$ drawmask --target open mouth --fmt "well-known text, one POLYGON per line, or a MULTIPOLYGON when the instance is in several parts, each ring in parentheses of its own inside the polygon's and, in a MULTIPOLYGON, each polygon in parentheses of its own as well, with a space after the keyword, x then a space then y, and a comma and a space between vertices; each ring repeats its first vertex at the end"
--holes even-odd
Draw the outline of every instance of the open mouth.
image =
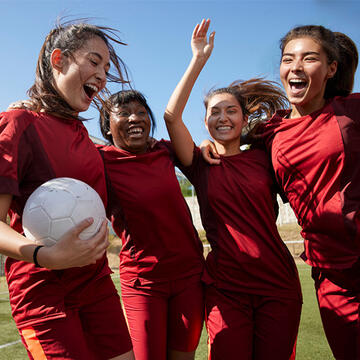
POLYGON ((99 90, 95 85, 89 84, 84 84, 84 86, 83 87, 86 94, 90 99, 94 99, 93 98, 99 90))
POLYGON ((132 127, 127 130, 128 135, 134 137, 141 137, 143 135, 144 131, 145 130, 141 127, 132 127))
POLYGON ((289 84, 292 91, 299 91, 307 87, 307 83, 308 82, 303 79, 291 79, 290 81, 289 79, 289 84))

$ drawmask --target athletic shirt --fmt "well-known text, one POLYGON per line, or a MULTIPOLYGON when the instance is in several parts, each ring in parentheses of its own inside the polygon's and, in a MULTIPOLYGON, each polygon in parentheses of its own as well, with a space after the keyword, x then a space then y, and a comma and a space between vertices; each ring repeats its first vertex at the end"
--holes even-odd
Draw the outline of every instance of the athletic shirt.
POLYGON ((277 112, 274 116, 265 126, 263 135, 267 146, 270 151, 277 180, 282 187, 296 215, 302 229, 301 233, 305 240, 305 250, 303 257, 308 264, 318 267, 339 269, 349 267, 359 259, 360 251, 360 94, 353 94, 346 97, 336 97, 328 101, 323 108, 308 115, 299 118, 291 119, 285 118, 290 114, 290 110, 277 112))
MULTIPOLYGON (((14 110, 0 114, 0 193, 14 195, 9 212, 11 219, 11 227, 23 234, 22 223, 22 215, 25 203, 32 192, 43 183, 53 178, 60 177, 70 177, 84 181, 98 192, 105 205, 107 200, 106 193, 106 185, 102 160, 94 145, 89 138, 87 131, 81 121, 64 119, 43 113, 36 113, 25 110, 14 110)), ((88 286, 97 279, 110 273, 105 256, 93 265, 62 270, 50 270, 43 268, 37 268, 34 264, 7 258, 5 268, 9 289, 11 307, 14 319, 18 326, 26 326, 40 322, 47 319, 65 318, 65 306, 76 306, 82 289, 88 286)))
POLYGON ((203 276, 204 282, 225 290, 267 296, 276 296, 297 299, 301 299, 301 290, 296 267, 293 259, 286 246, 280 238, 276 225, 276 215, 274 207, 275 196, 270 162, 265 151, 258 149, 244 151, 237 155, 222 157, 220 165, 210 165, 203 160, 199 149, 195 147, 192 165, 182 169, 185 174, 194 185, 199 203, 202 222, 212 249, 206 260, 206 270, 203 276))
POLYGON ((113 146, 98 146, 104 160, 108 181, 109 200, 108 213, 116 233, 122 239, 122 248, 120 254, 120 276, 121 282, 132 286, 138 284, 148 284, 173 280, 201 273, 203 269, 204 259, 202 253, 202 244, 192 223, 191 214, 182 195, 174 167, 175 159, 169 142, 162 140, 146 153, 137 155, 113 146))

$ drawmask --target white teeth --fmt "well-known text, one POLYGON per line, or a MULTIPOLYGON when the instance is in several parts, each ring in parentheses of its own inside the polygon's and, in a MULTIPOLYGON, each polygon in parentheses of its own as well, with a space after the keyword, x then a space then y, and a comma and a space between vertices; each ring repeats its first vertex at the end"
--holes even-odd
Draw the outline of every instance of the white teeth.
POLYGON ((99 91, 98 87, 92 84, 86 84, 84 85, 91 89, 95 92, 98 92, 99 91))
POLYGON ((136 127, 128 129, 128 134, 141 134, 145 131, 141 128, 139 127, 136 127))
POLYGON ((292 79, 288 81, 291 83, 302 83, 307 82, 305 80, 301 79, 292 79))
POLYGON ((216 128, 218 129, 217 130, 223 131, 226 130, 231 130, 231 126, 220 126, 216 128))

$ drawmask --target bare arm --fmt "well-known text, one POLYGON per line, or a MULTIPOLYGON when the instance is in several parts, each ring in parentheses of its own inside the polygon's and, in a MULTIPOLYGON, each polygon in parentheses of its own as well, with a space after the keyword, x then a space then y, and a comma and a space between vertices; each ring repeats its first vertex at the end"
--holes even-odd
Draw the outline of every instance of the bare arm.
MULTIPOLYGON (((38 253, 37 258, 40 265, 50 269, 62 269, 87 265, 95 262, 102 257, 105 252, 108 245, 107 234, 107 225, 105 220, 97 234, 89 240, 81 240, 78 235, 93 222, 88 219, 82 222, 67 233, 53 246, 41 248, 38 253)), ((22 260, 28 262, 33 262, 33 254, 37 244, 18 233, 6 224, 6 218, 12 199, 12 195, 6 194, 0 194, 0 253, 18 260, 22 260)))
POLYGON ((210 20, 203 20, 201 24, 197 24, 192 35, 191 45, 193 54, 191 61, 182 78, 176 87, 170 98, 165 111, 164 117, 169 135, 178 158, 184 166, 190 166, 193 160, 193 141, 191 136, 182 119, 182 115, 187 102, 194 85, 200 73, 211 54, 214 44, 214 37, 216 33, 212 32, 209 37, 209 41, 207 41, 207 32, 210 24, 210 20))

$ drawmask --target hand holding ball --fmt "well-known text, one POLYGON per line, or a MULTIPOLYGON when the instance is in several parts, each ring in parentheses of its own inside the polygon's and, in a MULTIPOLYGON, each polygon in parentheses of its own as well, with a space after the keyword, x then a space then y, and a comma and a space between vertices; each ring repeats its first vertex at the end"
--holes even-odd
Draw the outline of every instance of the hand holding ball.
POLYGON ((47 245, 52 245, 58 241, 63 235, 84 219, 91 217, 95 220, 90 226, 80 233, 80 238, 85 240, 91 237, 97 233, 106 215, 103 203, 97 192, 87 184, 79 180, 65 177, 50 180, 39 187, 31 194, 26 203, 23 214, 23 227, 26 237, 33 240, 37 243, 47 245))

